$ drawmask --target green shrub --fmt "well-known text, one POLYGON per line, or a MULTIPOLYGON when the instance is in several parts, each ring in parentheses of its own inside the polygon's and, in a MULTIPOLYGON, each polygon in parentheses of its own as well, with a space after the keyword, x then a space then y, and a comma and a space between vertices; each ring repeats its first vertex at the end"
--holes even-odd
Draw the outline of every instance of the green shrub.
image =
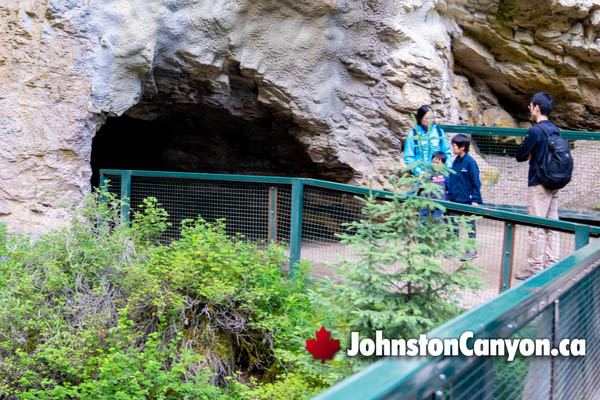
POLYGON ((167 226, 167 216, 155 199, 147 199, 132 219, 131 228, 122 224, 119 217, 121 204, 113 195, 97 192, 89 197, 84 206, 74 211, 74 218, 68 226, 33 240, 23 236, 0 234, 0 397, 10 399, 230 399, 263 398, 260 393, 285 393, 300 399, 316 385, 313 381, 289 374, 296 359, 303 356, 304 333, 312 329, 312 307, 307 296, 307 276, 304 268, 292 280, 282 269, 286 261, 283 250, 275 246, 260 248, 241 237, 231 238, 225 235, 224 222, 186 221, 180 239, 167 246, 160 245, 157 240, 167 226))
MULTIPOLYGON (((180 340, 174 339, 165 345, 159 332, 155 332, 147 336, 141 346, 137 343, 140 335, 135 333, 132 322, 123 316, 116 327, 109 329, 103 349, 95 349, 79 371, 71 367, 73 359, 70 347, 58 344, 46 346, 35 354, 35 360, 52 369, 55 373, 66 372, 80 379, 70 379, 59 382, 49 376, 40 382, 41 388, 31 388, 21 395, 21 399, 48 399, 57 400, 67 398, 75 398, 84 400, 101 399, 209 399, 226 398, 223 390, 210 384, 209 380, 213 373, 205 369, 200 369, 193 374, 188 370, 194 365, 199 365, 204 358, 191 350, 179 350, 180 340)), ((27 357, 23 355, 22 362, 27 363, 27 357)))
POLYGON ((251 379, 251 384, 247 385, 236 383, 234 386, 235 388, 230 395, 232 398, 248 400, 270 400, 275 399, 298 400, 307 399, 317 394, 325 388, 314 386, 305 376, 294 373, 290 373, 280 376, 274 383, 257 384, 256 379, 251 379))
POLYGON ((158 248, 144 265, 135 271, 131 279, 137 289, 127 305, 129 311, 143 320, 165 316, 169 324, 184 332, 184 340, 204 355, 207 363, 224 384, 225 377, 233 375, 237 367, 257 375, 261 371, 280 372, 274 347, 300 349, 299 328, 310 323, 311 307, 306 294, 306 271, 301 271, 291 280, 282 270, 287 260, 281 248, 269 245, 263 250, 241 238, 233 239, 227 237, 224 224, 221 220, 211 224, 201 221, 185 221, 181 231, 181 239, 168 246, 158 248), (150 286, 147 282, 157 282, 161 284, 150 286))

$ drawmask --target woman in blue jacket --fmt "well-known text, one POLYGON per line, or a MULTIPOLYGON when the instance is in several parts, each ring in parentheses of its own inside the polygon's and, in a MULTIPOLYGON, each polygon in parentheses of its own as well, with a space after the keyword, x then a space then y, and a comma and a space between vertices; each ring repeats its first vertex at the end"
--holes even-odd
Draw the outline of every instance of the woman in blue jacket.
POLYGON ((452 152, 446 136, 443 130, 436 125, 432 124, 433 114, 432 108, 428 105, 423 105, 418 109, 416 117, 417 123, 417 127, 411 130, 408 135, 405 143, 404 152, 404 161, 407 166, 416 162, 423 162, 412 169, 413 174, 417 176, 424 172, 426 167, 431 167, 433 153, 440 150, 446 154, 446 167, 450 169, 452 162, 452 152))

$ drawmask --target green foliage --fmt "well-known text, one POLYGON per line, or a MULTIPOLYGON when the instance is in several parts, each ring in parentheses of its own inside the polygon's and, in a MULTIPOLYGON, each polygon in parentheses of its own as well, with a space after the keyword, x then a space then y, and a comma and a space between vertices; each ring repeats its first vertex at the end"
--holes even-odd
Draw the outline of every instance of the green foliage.
MULTIPOLYGON (((315 293, 316 301, 323 304, 328 313, 323 317, 326 326, 337 327, 337 337, 347 341, 350 331, 358 331, 362 337, 373 337, 375 330, 383 330, 383 337, 398 338, 414 338, 458 314, 457 300, 461 289, 481 287, 481 280, 471 274, 479 271, 468 262, 458 261, 465 252, 474 250, 475 240, 458 237, 454 232, 457 227, 466 232, 471 230, 469 223, 474 217, 465 216, 433 218, 418 218, 421 209, 445 211, 444 207, 430 199, 442 195, 440 186, 430 182, 430 174, 418 178, 406 175, 399 177, 395 175, 390 178, 395 195, 383 202, 374 196, 367 197, 363 211, 364 219, 347 224, 348 232, 341 235, 342 241, 355 250, 354 258, 340 261, 338 272, 342 277, 341 281, 330 281, 328 285, 315 293), (421 196, 399 194, 398 188, 419 187, 421 196)), ((354 370, 365 366, 365 360, 347 359, 354 370)), ((436 165, 436 170, 446 171, 444 167, 436 165)), ((342 375, 349 372, 341 369, 336 372, 342 375)), ((348 343, 343 343, 342 348, 347 347, 348 343)))
POLYGON ((180 239, 164 247, 157 240, 168 226, 167 215, 154 199, 146 199, 128 227, 120 222, 121 203, 112 194, 96 192, 78 209, 69 225, 36 239, 6 234, 4 226, 0 230, 0 397, 8 399, 221 399, 305 398, 322 388, 312 378, 290 372, 297 369, 296 360, 302 359, 304 339, 313 327, 313 311, 308 296, 306 268, 302 268, 292 280, 284 271, 286 260, 283 250, 275 246, 261 248, 240 238, 226 237, 224 222, 186 221, 180 239))
POLYGON ((149 197, 142 200, 144 201, 137 206, 141 209, 134 212, 133 221, 132 220, 133 231, 138 234, 138 239, 142 245, 157 244, 161 235, 171 224, 171 223, 167 221, 168 215, 166 211, 160 207, 157 199, 153 197, 149 197))
POLYGON ((247 385, 236 383, 235 390, 232 395, 241 399, 250 400, 270 400, 275 399, 298 400, 307 399, 319 393, 324 388, 312 386, 305 376, 293 373, 282 376, 274 383, 258 384, 255 379, 251 379, 251 384, 247 385))
MULTIPOLYGON (((298 328, 310 322, 310 304, 306 295, 306 273, 303 269, 291 280, 282 271, 287 260, 281 248, 269 244, 264 251, 240 238, 232 240, 226 236, 224 222, 207 223, 200 221, 185 221, 181 231, 181 239, 166 247, 159 247, 151 257, 134 275, 136 293, 129 299, 128 309, 146 320, 150 314, 155 318, 166 316, 168 324, 178 324, 188 338, 206 357, 207 363, 222 381, 234 373, 236 367, 251 371, 267 370, 276 373, 280 369, 274 357, 275 345, 284 348, 290 341, 299 342, 298 328), (149 286, 144 282, 160 280, 160 286, 149 286)), ((292 348, 299 349, 297 344, 292 348)))
MULTIPOLYGON (((72 360, 69 349, 63 346, 44 346, 44 350, 35 354, 35 362, 40 362, 57 372, 72 372, 81 379, 58 382, 49 376, 41 382, 41 388, 31 388, 23 393, 21 399, 48 399, 57 400, 66 398, 91 399, 208 399, 224 397, 224 391, 208 383, 212 374, 205 368, 193 374, 188 373, 189 366, 201 363, 204 357, 190 350, 178 351, 179 338, 174 338, 164 346, 159 333, 155 332, 147 336, 141 346, 136 343, 140 335, 133 330, 133 322, 122 316, 116 326, 108 331, 104 346, 87 359, 86 365, 78 371, 68 366, 72 360)), ((24 364, 29 360, 22 354, 24 364)), ((27 383, 22 379, 21 384, 27 383)))

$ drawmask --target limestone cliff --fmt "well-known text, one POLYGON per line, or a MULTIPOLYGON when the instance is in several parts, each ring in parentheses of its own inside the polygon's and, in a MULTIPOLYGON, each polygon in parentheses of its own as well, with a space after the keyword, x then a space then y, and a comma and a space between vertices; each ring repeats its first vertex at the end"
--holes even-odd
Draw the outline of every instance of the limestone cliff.
POLYGON ((572 129, 597 129, 599 125, 600 102, 598 97, 600 84, 600 39, 598 34, 600 26, 600 1, 580 0, 527 1, 523 0, 506 0, 502 1, 461 1, 440 3, 439 11, 448 18, 454 19, 459 27, 453 35, 453 53, 456 63, 455 72, 469 77, 473 81, 483 81, 503 106, 521 118, 526 118, 525 111, 529 96, 535 91, 547 91, 555 96, 558 105, 552 115, 555 122, 572 129))
POLYGON ((269 121, 285 130, 305 151, 323 177, 362 183, 371 177, 380 183, 395 164, 401 164, 403 138, 412 125, 410 116, 421 104, 433 104, 437 122, 471 124, 516 124, 526 119, 524 112, 530 94, 541 89, 555 94, 558 104, 557 121, 571 128, 599 128, 600 108, 598 97, 600 1, 554 0, 549 2, 473 0, 296 0, 104 0, 4 0, 0 4, 0 213, 14 229, 31 230, 61 222, 69 205, 77 203, 90 189, 92 139, 107 117, 124 115, 137 120, 155 121, 170 113, 192 112, 196 104, 242 121, 269 121))

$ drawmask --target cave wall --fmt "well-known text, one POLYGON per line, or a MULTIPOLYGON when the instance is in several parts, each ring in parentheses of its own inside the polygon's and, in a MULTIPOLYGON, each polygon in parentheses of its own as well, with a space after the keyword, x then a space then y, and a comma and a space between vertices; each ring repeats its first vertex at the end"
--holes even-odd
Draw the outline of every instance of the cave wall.
POLYGON ((525 123, 526 115, 521 111, 535 90, 548 90, 557 97, 557 121, 564 127, 598 129, 600 110, 597 88, 599 5, 597 1, 553 0, 548 2, 475 0, 295 0, 114 0, 100 1, 68 0, 19 0, 0 4, 0 194, 0 217, 16 230, 40 229, 62 222, 68 213, 68 203, 77 203, 90 189, 92 139, 109 115, 157 122, 176 109, 199 113, 211 110, 244 121, 259 121, 264 118, 283 123, 288 134, 304 149, 306 165, 315 166, 315 171, 334 171, 332 178, 363 185, 373 178, 377 186, 385 183, 385 175, 402 162, 402 142, 412 124, 410 115, 422 104, 433 104, 438 122, 513 126, 525 123))
POLYGON ((529 99, 535 91, 547 91, 553 95, 557 106, 551 116, 558 125, 571 129, 598 130, 600 107, 599 91, 600 83, 600 1, 553 0, 549 1, 504 0, 479 2, 471 1, 452 2, 440 7, 440 12, 448 18, 452 18, 459 26, 460 32, 454 35, 452 43, 456 65, 455 70, 475 81, 483 82, 496 98, 496 103, 516 117, 525 121, 529 99))

